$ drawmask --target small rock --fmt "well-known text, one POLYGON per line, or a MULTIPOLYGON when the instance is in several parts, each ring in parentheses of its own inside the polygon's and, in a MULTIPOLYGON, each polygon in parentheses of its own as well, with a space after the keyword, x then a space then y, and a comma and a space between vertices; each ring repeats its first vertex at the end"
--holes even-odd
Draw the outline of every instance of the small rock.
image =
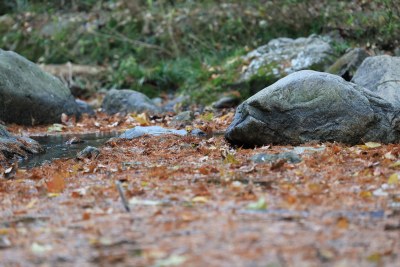
POLYGON ((98 148, 90 146, 87 146, 86 148, 79 152, 77 154, 76 158, 80 160, 83 160, 84 158, 95 159, 99 156, 100 152, 100 150, 98 148))
POLYGON ((180 127, 188 125, 194 120, 194 115, 192 111, 184 111, 180 113, 173 117, 170 123, 171 126, 175 126, 180 127))
POLYGON ((134 112, 139 113, 147 112, 153 114, 161 113, 161 109, 152 102, 148 97, 141 93, 136 91, 127 89, 121 90, 111 89, 113 90, 108 91, 103 101, 102 106, 103 111, 109 114, 122 113, 130 113, 134 112))
POLYGON ((79 99, 75 99, 76 104, 77 103, 80 113, 85 114, 87 114, 94 117, 95 113, 91 106, 87 103, 84 101, 79 99))
POLYGON ((369 55, 364 49, 360 48, 356 48, 351 50, 338 59, 337 61, 326 70, 326 72, 340 76, 347 81, 350 81, 353 77, 358 68, 362 63, 369 55))
POLYGON ((161 107, 163 102, 163 99, 159 97, 155 97, 157 98, 152 98, 151 100, 156 106, 161 107))
POLYGON ((169 134, 179 135, 183 136, 188 134, 186 130, 181 130, 169 129, 158 126, 137 126, 133 128, 126 131, 122 134, 118 138, 131 139, 136 138, 145 135, 150 135, 157 136, 169 134))
POLYGON ((271 163, 276 162, 279 160, 285 160, 290 163, 297 163, 301 162, 301 158, 296 153, 290 152, 282 152, 284 153, 275 154, 271 154, 263 153, 255 155, 250 159, 255 163, 271 163))
POLYGON ((73 137, 71 138, 64 143, 67 145, 71 145, 75 144, 84 143, 84 141, 78 137, 73 137))
POLYGON ((166 112, 178 112, 180 109, 181 111, 181 105, 182 107, 183 103, 189 100, 189 97, 184 95, 183 95, 176 97, 169 101, 167 101, 163 107, 163 110, 166 112))
MULTIPOLYGON (((190 134, 185 130, 183 130, 169 129, 158 126, 137 126, 133 128, 126 131, 117 138, 131 139, 140 137, 146 135, 158 136, 162 135, 166 135, 170 134, 184 136, 190 134)), ((193 129, 190 133, 191 135, 198 136, 205 136, 205 133, 200 130, 196 129, 193 129)))

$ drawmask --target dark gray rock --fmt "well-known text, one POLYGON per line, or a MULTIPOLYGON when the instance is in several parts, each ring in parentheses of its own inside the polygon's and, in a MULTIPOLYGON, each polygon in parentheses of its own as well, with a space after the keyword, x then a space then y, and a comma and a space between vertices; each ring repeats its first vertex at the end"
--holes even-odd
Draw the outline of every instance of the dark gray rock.
POLYGON ((189 97, 190 96, 180 95, 166 102, 162 107, 164 111, 169 112, 179 112, 179 110, 182 110, 182 107, 185 102, 189 101, 189 97))
POLYGON ((332 38, 327 36, 322 36, 312 35, 306 38, 290 39, 292 38, 280 38, 271 40, 268 44, 260 47, 246 55, 243 59, 250 62, 246 70, 241 77, 240 82, 253 82, 257 86, 262 86, 254 89, 259 90, 281 78, 291 73, 301 70, 310 69, 322 71, 332 64, 335 58, 333 55, 335 51, 331 45, 332 38))
POLYGON ((15 136, 8 132, 4 126, 0 124, 0 162, 2 161, 9 160, 17 158, 22 158, 26 157, 30 154, 40 153, 44 151, 42 147, 35 140, 25 137, 21 137, 15 136))
POLYGON ((400 109, 400 57, 393 57, 386 55, 376 56, 365 59, 353 77, 352 82, 364 87, 375 93, 387 101, 391 103, 398 109, 400 109))
POLYGON ((205 133, 197 129, 195 129, 189 133, 185 130, 183 130, 169 129, 158 126, 137 126, 133 128, 126 131, 118 137, 120 138, 129 139, 137 138, 146 135, 158 136, 171 134, 173 135, 177 135, 184 136, 190 134, 192 135, 201 137, 206 135, 205 133))
POLYGON ((282 79, 251 97, 239 106, 232 123, 227 130, 225 136, 228 141, 237 144, 249 146, 271 144, 298 144, 313 141, 335 141, 350 144, 356 144, 369 141, 374 141, 386 143, 398 142, 400 138, 398 113, 389 102, 381 98, 377 95, 355 84, 347 82, 338 76, 330 74, 311 71, 299 71, 282 79))
POLYGON ((172 126, 180 127, 185 126, 191 124, 194 119, 194 115, 192 111, 184 111, 180 113, 173 117, 169 125, 172 126))
POLYGON ((240 102, 240 100, 238 97, 234 96, 227 96, 220 98, 220 99, 213 103, 212 107, 216 109, 220 109, 236 107, 240 102))
POLYGON ((286 162, 293 163, 298 163, 302 161, 298 154, 297 154, 293 152, 282 152, 284 153, 272 154, 263 153, 252 156, 251 160, 255 163, 271 163, 275 162, 279 160, 285 160, 286 162))
POLYGON ((326 72, 333 74, 339 75, 340 76, 347 81, 350 81, 353 77, 358 68, 362 63, 369 55, 366 51, 365 49, 360 48, 356 48, 351 50, 338 59, 338 60, 327 69, 326 72))
POLYGON ((111 89, 113 90, 108 91, 103 101, 102 106, 103 111, 109 114, 122 113, 130 113, 134 112, 138 113, 147 112, 151 114, 156 114, 161 112, 161 109, 157 106, 145 95, 139 92, 132 90, 125 89, 121 90, 111 89))
POLYGON ((60 122, 62 113, 79 116, 79 110, 69 89, 58 79, 43 71, 36 65, 28 60, 13 52, 0 50, 0 119, 6 122, 27 125, 31 125, 60 122))
POLYGON ((82 100, 78 99, 75 100, 75 101, 78 106, 79 110, 81 114, 87 114, 94 117, 95 113, 91 106, 86 102, 82 100))

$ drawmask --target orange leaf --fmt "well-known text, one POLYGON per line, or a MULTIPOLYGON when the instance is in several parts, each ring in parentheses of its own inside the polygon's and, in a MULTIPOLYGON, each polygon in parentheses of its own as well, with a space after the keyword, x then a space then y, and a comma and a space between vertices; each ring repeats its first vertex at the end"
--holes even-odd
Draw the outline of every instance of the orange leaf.
POLYGON ((65 184, 64 175, 56 173, 56 174, 53 175, 47 183, 47 191, 50 193, 58 193, 62 192, 65 188, 65 184))

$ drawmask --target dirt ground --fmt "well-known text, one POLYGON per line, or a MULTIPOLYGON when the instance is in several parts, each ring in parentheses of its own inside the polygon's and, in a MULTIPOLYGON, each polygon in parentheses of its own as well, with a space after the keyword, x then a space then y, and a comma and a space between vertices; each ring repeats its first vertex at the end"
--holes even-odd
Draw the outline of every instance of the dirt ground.
MULTIPOLYGON (((253 163, 251 156, 261 153, 280 153, 292 146, 267 146, 249 149, 231 147, 220 134, 204 138, 169 135, 160 137, 146 136, 132 140, 112 139, 101 147, 97 158, 63 159, 28 170, 9 165, 1 166, 0 189, 0 266, 270 266, 400 266, 400 145, 384 145, 372 143, 351 147, 334 143, 302 145, 323 149, 301 153, 302 162, 291 163, 280 160, 273 163, 253 163)), ((98 114, 97 118, 87 118, 77 123, 65 118, 61 133, 81 133, 95 131, 123 130, 138 125, 159 125, 169 127, 170 117, 150 118, 144 115, 113 117, 98 114)), ((186 129, 200 128, 209 133, 223 131, 232 120, 233 111, 201 115, 186 129)), ((8 130, 17 134, 48 134, 48 126, 29 128, 11 125, 8 130)))

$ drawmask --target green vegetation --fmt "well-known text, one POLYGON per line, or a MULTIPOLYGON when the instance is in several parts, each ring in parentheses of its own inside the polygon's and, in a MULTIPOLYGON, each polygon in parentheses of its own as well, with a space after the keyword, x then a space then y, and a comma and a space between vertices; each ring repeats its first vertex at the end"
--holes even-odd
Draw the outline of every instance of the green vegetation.
MULTIPOLYGON (((43 1, 16 0, 0 2, 0 14, 8 14, 0 18, 0 48, 13 50, 36 62, 53 63, 64 63, 68 61, 79 64, 102 65, 110 68, 108 77, 104 82, 104 87, 129 88, 141 91, 152 97, 166 91, 186 91, 196 100, 207 103, 222 92, 234 89, 241 68, 240 55, 275 38, 284 36, 291 37, 306 36, 312 33, 324 33, 336 30, 346 39, 346 43, 339 43, 335 46, 338 52, 342 52, 348 47, 356 44, 390 50, 399 46, 400 26, 400 7, 394 0, 344 1, 319 0, 251 1, 228 0, 224 2, 213 0, 200 1, 180 0, 117 0, 103 1, 85 0, 43 1)), ((242 91, 242 97, 247 96, 248 92, 242 91)))

